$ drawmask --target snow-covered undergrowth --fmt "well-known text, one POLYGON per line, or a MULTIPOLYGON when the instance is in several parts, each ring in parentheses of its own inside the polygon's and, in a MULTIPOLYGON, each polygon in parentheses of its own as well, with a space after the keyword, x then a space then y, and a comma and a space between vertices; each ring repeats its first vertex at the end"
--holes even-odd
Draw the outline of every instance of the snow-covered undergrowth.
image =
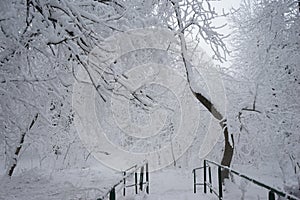
MULTIPOLYGON (((106 167, 94 160, 85 167, 53 169, 41 168, 37 167, 31 168, 28 164, 24 163, 22 169, 17 169, 16 174, 10 178, 1 174, 0 183, 0 200, 54 200, 97 199, 106 193, 117 182, 122 179, 122 174, 106 167)), ((144 192, 140 192, 137 196, 133 187, 126 189, 126 196, 122 197, 122 187, 117 187, 117 198, 128 200, 164 200, 192 200, 194 199, 213 200, 218 198, 214 195, 209 193, 203 194, 203 186, 197 186, 197 193, 193 194, 193 179, 192 168, 201 166, 202 162, 193 157, 194 155, 191 151, 193 147, 177 162, 177 166, 170 166, 160 170, 150 173, 150 194, 148 195, 144 192), (194 158, 194 162, 187 162, 188 158, 194 158)), ((279 165, 269 162, 265 162, 258 166, 248 165, 239 165, 235 164, 231 167, 239 172, 266 184, 279 190, 285 190, 279 165)), ((233 181, 226 181, 223 193, 225 200, 245 199, 254 200, 267 200, 268 195, 268 191, 257 186, 250 182, 233 175, 233 181)), ((212 167, 212 178, 213 186, 217 192, 218 190, 217 168, 212 167)), ((203 182, 203 170, 197 171, 197 182, 203 182)), ((127 184, 135 183, 133 178, 128 178, 127 184)))
POLYGON ((2 175, 0 181, 0 200, 59 200, 92 199, 97 199, 107 191, 111 185, 121 178, 121 173, 117 173, 102 166, 99 165, 92 168, 81 169, 47 170, 43 170, 35 168, 27 171, 25 171, 10 178, 6 176, 2 175))
MULTIPOLYGON (((193 41, 204 41, 210 45, 217 59, 224 61, 228 51, 223 41, 222 29, 214 26, 212 20, 220 17, 206 0, 182 0, 178 1, 164 0, 116 0, 112 1, 76 0, 33 0, 23 1, 1 0, 0 5, 0 173, 0 200, 95 199, 102 195, 121 178, 121 174, 99 164, 85 148, 74 129, 74 118, 78 117, 78 111, 72 107, 71 99, 74 83, 77 79, 76 72, 83 68, 86 72, 92 71, 105 76, 89 77, 93 88, 98 91, 103 108, 109 108, 108 94, 115 94, 130 101, 131 117, 124 116, 142 127, 147 123, 149 111, 156 111, 142 101, 146 97, 167 110, 171 117, 163 135, 164 139, 156 140, 151 145, 151 152, 163 141, 172 143, 171 137, 176 127, 182 125, 178 123, 179 114, 172 110, 178 106, 173 95, 159 85, 151 87, 141 86, 139 90, 127 87, 124 81, 128 76, 122 73, 123 80, 119 79, 120 74, 108 65, 104 69, 86 62, 88 55, 97 44, 113 34, 148 27, 162 27, 170 29, 177 36, 180 32, 181 42, 190 35, 193 41)), ((300 176, 300 116, 300 86, 299 4, 297 0, 250 0, 244 2, 243 6, 234 13, 233 22, 233 65, 222 71, 227 98, 227 109, 219 123, 227 119, 229 132, 233 135, 235 142, 232 168, 271 186, 299 196, 300 176)), ((217 199, 210 194, 203 196, 201 186, 197 194, 192 193, 192 178, 191 169, 203 165, 198 155, 208 127, 204 127, 215 112, 208 112, 209 108, 204 106, 202 97, 202 102, 195 100, 199 105, 199 110, 204 113, 200 119, 196 140, 174 167, 170 167, 151 173, 150 195, 140 194, 136 197, 131 194, 129 189, 125 199, 217 199)), ((224 191, 224 199, 266 199, 268 191, 257 188, 250 183, 233 176, 232 182, 227 182, 224 191)), ((134 150, 130 153, 138 153, 146 147, 125 134, 118 136, 119 126, 116 130, 110 129, 110 139, 126 151, 134 150)), ((224 137, 220 137, 216 145, 206 144, 213 151, 206 157, 220 163, 224 150, 224 137)), ((199 93, 205 97, 205 84, 201 84, 200 76, 196 73, 192 84, 200 84, 199 93)), ((103 118, 103 124, 107 125, 114 120, 108 120, 107 115, 99 110, 98 114, 103 118)), ((109 157, 111 152, 99 151, 108 159, 119 160, 118 156, 109 157)), ((141 62, 146 58, 141 50, 138 54, 127 54, 133 56, 140 55, 141 62)), ((178 96, 191 92, 196 87, 189 87, 178 96)), ((182 42, 180 53, 184 56, 185 46, 182 42)), ((217 183, 216 172, 213 172, 213 183, 217 183)), ((170 64, 165 55, 161 57, 162 61, 170 64)), ((169 81, 171 75, 166 72, 165 81, 169 81)), ((128 59, 121 56, 116 62, 128 59)), ((153 72, 151 78, 155 79, 157 74, 153 72)), ((184 128, 192 126, 189 121, 184 128)), ((148 49, 145 54, 150 54, 152 50, 148 49)), ((145 143, 152 141, 142 138, 145 143)), ((185 77, 185 69, 180 67, 185 77)), ((145 74, 149 75, 150 71, 146 69, 145 74)), ((107 61, 107 57, 103 56, 102 60, 107 61)), ((218 91, 212 91, 219 97, 218 91)), ((127 65, 134 67, 133 62, 127 65)))

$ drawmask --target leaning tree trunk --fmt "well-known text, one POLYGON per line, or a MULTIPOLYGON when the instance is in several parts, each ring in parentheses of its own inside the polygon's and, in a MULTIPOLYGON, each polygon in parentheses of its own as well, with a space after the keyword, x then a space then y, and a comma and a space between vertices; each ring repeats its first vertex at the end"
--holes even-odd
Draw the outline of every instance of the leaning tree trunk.
MULTIPOLYGON (((176 2, 170 1, 173 5, 175 12, 179 29, 180 31, 179 35, 181 46, 181 53, 183 61, 186 71, 188 84, 193 94, 202 105, 206 107, 206 108, 213 116, 215 118, 219 121, 219 125, 221 126, 225 140, 223 157, 221 161, 221 164, 225 166, 230 167, 233 155, 234 145, 233 135, 231 133, 229 138, 228 128, 226 122, 226 120, 220 112, 216 108, 214 104, 208 99, 200 93, 195 91, 192 87, 190 80, 190 77, 192 74, 191 64, 190 66, 186 59, 187 57, 187 48, 185 39, 184 34, 184 30, 178 2, 176 2)), ((222 181, 223 183, 225 178, 229 178, 229 170, 227 169, 223 169, 221 173, 222 181)))
MULTIPOLYGON (((223 157, 221 162, 221 166, 222 165, 230 167, 231 162, 232 160, 234 148, 234 139, 232 134, 230 134, 230 138, 231 137, 229 140, 228 126, 227 128, 226 121, 224 122, 220 122, 221 127, 223 128, 223 132, 225 140, 225 145, 223 157), (230 144, 230 139, 231 139, 232 142, 230 144)), ((227 169, 223 170, 222 170, 221 174, 222 180, 223 183, 225 178, 229 178, 229 170, 227 169)))
POLYGON ((17 165, 18 157, 24 143, 26 134, 27 134, 30 129, 32 128, 36 121, 38 117, 38 114, 36 114, 30 124, 27 130, 23 133, 22 134, 20 138, 20 140, 13 156, 15 156, 11 159, 13 159, 13 161, 9 167, 8 168, 7 175, 11 177, 12 176, 15 169, 17 165))
MULTIPOLYGON (((234 145, 234 139, 232 134, 229 134, 227 125, 226 120, 222 115, 208 99, 199 93, 196 92, 192 89, 189 78, 188 79, 189 84, 192 92, 199 102, 206 107, 207 110, 218 120, 219 120, 219 125, 220 125, 223 132, 224 138, 224 150, 223 157, 220 164, 228 167, 230 167, 233 155, 234 145)), ((222 181, 223 183, 225 178, 229 178, 229 170, 227 169, 223 169, 221 173, 221 175, 222 181)), ((187 70, 187 74, 188 76, 188 72, 191 70, 187 70)), ((190 66, 185 66, 188 67, 190 66)))

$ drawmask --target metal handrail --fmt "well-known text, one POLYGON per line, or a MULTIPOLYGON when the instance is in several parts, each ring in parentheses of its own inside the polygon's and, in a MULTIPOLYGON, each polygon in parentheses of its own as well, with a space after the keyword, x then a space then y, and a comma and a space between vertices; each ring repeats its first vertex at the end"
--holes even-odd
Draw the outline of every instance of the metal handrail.
POLYGON ((221 173, 223 169, 225 169, 234 174, 251 182, 259 186, 268 190, 269 190, 269 200, 275 200, 275 194, 276 194, 287 199, 294 200, 300 200, 299 198, 294 196, 295 195, 288 194, 284 192, 269 186, 265 184, 247 176, 241 173, 226 166, 217 163, 213 161, 207 160, 205 158, 204 162, 203 167, 193 169, 194 177, 194 193, 196 193, 196 186, 199 185, 203 185, 204 187, 204 193, 208 192, 207 191, 207 187, 211 188, 210 189, 210 193, 214 193, 220 200, 223 199, 223 195, 222 182, 221 173), (211 168, 210 164, 214 165, 218 167, 218 193, 213 187, 211 177, 211 168), (197 183, 196 176, 196 171, 200 169, 203 169, 204 173, 204 178, 203 183, 197 183), (207 182, 207 167, 209 171, 209 182, 207 182))
POLYGON ((123 171, 123 178, 121 179, 111 187, 110 188, 103 196, 97 199, 98 200, 103 200, 107 198, 109 198, 109 200, 116 200, 116 187, 117 187, 123 183, 123 196, 125 196, 126 190, 126 188, 135 186, 135 191, 137 195, 138 193, 138 185, 140 186, 140 190, 143 191, 143 185, 146 185, 146 193, 149 194, 149 168, 148 161, 144 160, 141 165, 135 165, 123 171), (126 179, 127 179, 133 175, 134 174, 135 176, 135 182, 134 184, 126 185, 126 179), (138 181, 137 174, 139 169, 141 170, 140 173, 140 179, 138 183, 138 181), (145 174, 146 178, 145 182, 143 181, 144 173, 144 167, 145 169, 145 174))

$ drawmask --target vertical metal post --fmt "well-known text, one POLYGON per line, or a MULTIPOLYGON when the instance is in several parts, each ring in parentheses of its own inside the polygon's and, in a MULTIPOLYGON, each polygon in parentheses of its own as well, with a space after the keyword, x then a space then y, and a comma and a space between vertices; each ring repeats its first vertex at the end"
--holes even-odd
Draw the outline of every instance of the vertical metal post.
POLYGON ((112 188, 109 195, 109 200, 116 200, 115 188, 112 188))
POLYGON ((269 191, 268 198, 268 200, 275 200, 275 195, 273 191, 269 191))
POLYGON ((138 176, 136 171, 135 174, 135 193, 138 194, 138 176))
POLYGON ((194 168, 193 170, 194 184, 193 183, 194 193, 196 193, 196 171, 194 168))
POLYGON ((204 160, 204 184, 203 182, 204 186, 204 192, 205 194, 207 190, 206 189, 207 184, 206 183, 206 160, 204 160))
POLYGON ((218 175, 219 189, 219 199, 222 200, 223 195, 222 190, 222 180, 221 176, 222 168, 221 166, 218 166, 218 175))
POLYGON ((125 175, 126 177, 126 173, 124 170, 123 174, 124 178, 123 176, 123 196, 125 196, 126 186, 126 180, 125 175))
POLYGON ((212 180, 211 171, 211 167, 210 166, 208 167, 209 171, 209 179, 210 189, 210 193, 212 193, 212 180))
POLYGON ((143 188, 143 182, 144 170, 144 166, 141 167, 140 180, 140 189, 142 192, 143 188))
POLYGON ((149 170, 148 161, 146 164, 146 185, 147 183, 146 188, 146 193, 149 194, 149 183, 150 185, 149 178, 149 170))

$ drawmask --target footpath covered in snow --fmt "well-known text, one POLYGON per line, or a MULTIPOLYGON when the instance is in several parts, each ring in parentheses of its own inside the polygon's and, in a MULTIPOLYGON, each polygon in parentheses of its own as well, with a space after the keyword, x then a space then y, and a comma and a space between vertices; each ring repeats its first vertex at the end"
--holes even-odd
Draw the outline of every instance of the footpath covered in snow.
MULTIPOLYGON (((52 171, 48 170, 32 169, 27 171, 21 172, 10 178, 3 176, 0 179, 0 200, 92 200, 96 200, 104 195, 118 182, 123 179, 122 173, 114 171, 99 164, 91 168, 77 169, 68 169, 52 171)), ((150 193, 148 194, 144 191, 136 195, 134 187, 127 188, 125 197, 122 193, 122 184, 116 188, 116 199, 125 200, 194 200, 214 200, 219 199, 208 191, 205 195, 203 191, 203 186, 198 186, 196 195, 193 191, 193 175, 191 170, 185 168, 171 167, 167 168, 150 173, 150 183, 149 187, 150 193)), ((225 187, 223 187, 223 199, 228 200, 242 199, 249 200, 255 199, 264 200, 268 200, 268 190, 256 186, 252 183, 234 176, 234 182, 227 182, 225 187)), ((244 173, 277 189, 281 190, 279 172, 275 177, 274 170, 270 170, 270 166, 266 165, 259 170, 260 175, 258 176, 258 171, 252 167, 240 166, 235 166, 240 172, 244 173)), ((213 186, 217 189, 218 185, 216 168, 212 168, 212 176, 213 186)), ((203 182, 203 171, 199 170, 197 174, 197 182, 203 182)), ((126 181, 126 185, 134 184, 134 176, 130 176, 126 181)))

